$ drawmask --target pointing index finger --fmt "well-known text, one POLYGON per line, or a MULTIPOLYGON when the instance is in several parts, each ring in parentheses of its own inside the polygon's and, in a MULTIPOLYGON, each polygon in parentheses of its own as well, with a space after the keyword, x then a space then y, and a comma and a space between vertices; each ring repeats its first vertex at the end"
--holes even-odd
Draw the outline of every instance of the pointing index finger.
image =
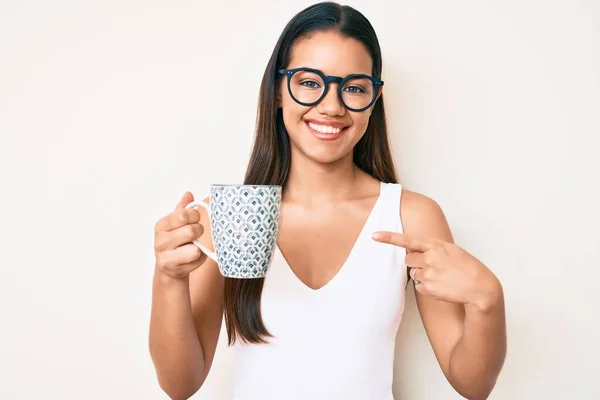
POLYGON ((415 237, 400 233, 383 231, 381 232, 376 232, 372 235, 373 239, 380 242, 394 245, 405 248, 412 251, 425 252, 433 247, 433 243, 427 240, 415 237))

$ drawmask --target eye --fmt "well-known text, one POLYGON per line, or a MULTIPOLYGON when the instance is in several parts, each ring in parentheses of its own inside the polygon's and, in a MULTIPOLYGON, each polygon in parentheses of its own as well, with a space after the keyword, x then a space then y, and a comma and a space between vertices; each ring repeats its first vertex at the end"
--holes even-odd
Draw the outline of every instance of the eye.
POLYGON ((317 89, 321 87, 319 83, 314 81, 307 80, 302 82, 301 81, 300 85, 305 87, 313 89, 317 89))
POLYGON ((352 86, 348 86, 344 88, 344 91, 355 94, 360 94, 365 93, 365 90, 362 88, 358 86, 354 86, 354 85, 352 86))

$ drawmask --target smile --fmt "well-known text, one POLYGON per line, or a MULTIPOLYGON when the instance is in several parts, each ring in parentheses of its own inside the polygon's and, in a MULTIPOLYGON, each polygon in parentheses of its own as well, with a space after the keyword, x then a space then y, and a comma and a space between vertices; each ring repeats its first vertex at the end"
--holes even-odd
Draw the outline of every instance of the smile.
POLYGON ((321 133, 328 134, 338 134, 343 130, 342 128, 334 127, 327 125, 319 125, 312 122, 308 122, 309 127, 314 130, 321 133))

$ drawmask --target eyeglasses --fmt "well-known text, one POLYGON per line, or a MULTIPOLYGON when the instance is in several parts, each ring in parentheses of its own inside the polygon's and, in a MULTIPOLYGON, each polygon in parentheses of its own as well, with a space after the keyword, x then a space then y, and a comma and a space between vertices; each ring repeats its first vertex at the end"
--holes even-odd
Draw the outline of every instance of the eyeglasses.
POLYGON ((365 74, 353 74, 345 77, 327 76, 320 71, 312 68, 301 67, 293 69, 283 69, 278 72, 288 77, 287 82, 288 90, 290 95, 295 102, 304 106, 312 106, 319 103, 327 94, 330 83, 338 83, 338 88, 337 92, 340 100, 344 107, 351 111, 358 112, 368 109, 375 101, 380 88, 384 85, 384 82, 365 74))

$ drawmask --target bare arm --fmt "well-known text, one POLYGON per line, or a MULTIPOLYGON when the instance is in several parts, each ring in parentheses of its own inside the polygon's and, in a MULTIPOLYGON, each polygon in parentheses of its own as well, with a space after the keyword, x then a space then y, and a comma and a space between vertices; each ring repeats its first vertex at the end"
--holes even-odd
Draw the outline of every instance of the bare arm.
POLYGON ((437 203, 426 197, 410 191, 404 191, 401 208, 404 235, 386 233, 381 241, 407 248, 406 264, 411 266, 411 275, 420 283, 414 285, 418 308, 429 340, 442 371, 455 390, 469 400, 486 400, 493 389, 504 362, 506 351, 506 335, 503 292, 500 282, 481 262, 462 249, 455 245, 445 217, 437 203))
POLYGON ((166 217, 157 224, 157 263, 153 281, 152 304, 149 339, 149 348, 161 388, 174 400, 188 399, 200 388, 207 376, 213 360, 222 321, 222 303, 223 279, 215 262, 203 255, 196 246, 189 242, 202 234, 199 240, 208 247, 212 248, 208 218, 204 210, 183 210, 182 206, 190 202, 192 196, 186 195, 174 213, 166 217))
MULTIPOLYGON (((429 288, 431 293, 437 289, 424 287, 423 292, 415 291, 418 308, 429 339, 442 370, 452 386, 462 395, 471 400, 486 399, 494 387, 504 361, 506 350, 506 338, 504 304, 501 285, 497 280, 491 279, 488 286, 474 296, 471 304, 466 304, 441 300, 430 293, 426 293, 429 288)), ((409 194, 405 197, 409 210, 405 211, 405 230, 407 234, 423 237, 431 237, 440 239, 449 243, 455 243, 443 212, 437 203, 427 197, 415 194, 409 194)))

